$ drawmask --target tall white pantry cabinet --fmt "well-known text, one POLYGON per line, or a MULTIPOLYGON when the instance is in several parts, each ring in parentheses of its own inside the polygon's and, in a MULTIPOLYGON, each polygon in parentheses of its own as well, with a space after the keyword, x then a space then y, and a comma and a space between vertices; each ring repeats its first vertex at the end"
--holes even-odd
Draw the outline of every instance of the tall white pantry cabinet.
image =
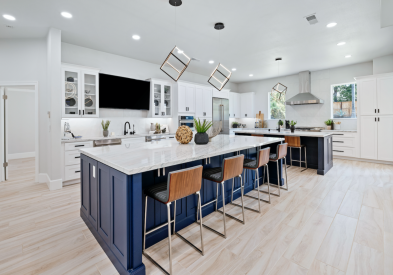
POLYGON ((384 161, 393 161, 393 73, 387 73, 389 74, 384 74, 360 77, 356 77, 358 88, 358 100, 359 104, 358 111, 358 130, 360 133, 360 158, 384 161))

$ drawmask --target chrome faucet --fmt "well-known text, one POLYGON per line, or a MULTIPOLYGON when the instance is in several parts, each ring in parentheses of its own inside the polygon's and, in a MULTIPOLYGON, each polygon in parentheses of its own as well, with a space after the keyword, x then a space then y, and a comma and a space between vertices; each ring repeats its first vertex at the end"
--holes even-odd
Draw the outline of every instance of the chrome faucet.
POLYGON ((126 129, 127 123, 129 127, 129 130, 131 130, 131 127, 129 122, 127 121, 124 126, 124 135, 127 135, 128 133, 128 131, 126 129))

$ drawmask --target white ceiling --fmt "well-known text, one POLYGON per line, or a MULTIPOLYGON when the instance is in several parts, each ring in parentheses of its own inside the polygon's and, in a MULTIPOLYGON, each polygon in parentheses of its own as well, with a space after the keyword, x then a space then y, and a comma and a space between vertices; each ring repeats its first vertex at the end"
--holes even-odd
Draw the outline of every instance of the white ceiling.
POLYGON ((16 17, 16 21, 8 21, 1 17, 0 38, 24 38, 45 37, 49 27, 54 27, 62 30, 62 41, 69 43, 150 62, 160 65, 174 45, 178 45, 189 56, 199 58, 200 62, 192 62, 188 70, 199 74, 208 75, 216 66, 208 63, 209 60, 220 61, 228 68, 237 68, 232 77, 231 82, 242 82, 273 77, 277 76, 277 65, 274 60, 277 56, 283 58, 280 67, 280 75, 292 74, 305 70, 316 70, 369 61, 374 58, 393 53, 393 27, 380 28, 380 0, 241 0, 183 0, 183 5, 177 8, 177 37, 175 31, 175 8, 169 5, 167 0, 55 0, 1 0, 0 7, 1 14, 10 14, 16 17), (221 45, 219 46, 219 33, 213 27, 215 22, 224 22, 226 27, 221 33, 221 45), (320 23, 310 26, 304 16, 315 13, 320 23), (73 14, 73 19, 66 19, 59 15, 63 10, 73 14), (329 29, 325 26, 330 22, 338 22, 337 27, 329 29), (135 41, 130 37, 134 34, 141 35, 141 40, 135 41), (339 47, 335 45, 341 41, 346 41, 346 45, 339 47), (350 53, 352 58, 343 58, 350 53), (11 24, 14 28, 5 28, 11 24))

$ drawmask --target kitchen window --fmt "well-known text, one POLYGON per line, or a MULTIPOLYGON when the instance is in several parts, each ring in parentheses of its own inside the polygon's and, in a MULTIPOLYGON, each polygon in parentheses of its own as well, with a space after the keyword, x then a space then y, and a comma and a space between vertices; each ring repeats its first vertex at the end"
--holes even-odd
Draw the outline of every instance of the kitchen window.
POLYGON ((332 119, 340 119, 357 118, 357 83, 344 83, 346 84, 332 85, 332 119))
POLYGON ((283 95, 277 92, 272 92, 274 93, 269 92, 269 119, 285 119, 285 94, 283 95))

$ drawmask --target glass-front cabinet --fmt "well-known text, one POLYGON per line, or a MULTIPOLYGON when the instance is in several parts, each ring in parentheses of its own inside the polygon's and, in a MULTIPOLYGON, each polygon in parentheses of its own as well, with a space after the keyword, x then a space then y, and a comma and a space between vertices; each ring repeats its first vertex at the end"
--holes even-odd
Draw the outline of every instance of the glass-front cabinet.
POLYGON ((149 79, 151 84, 151 93, 150 102, 151 100, 150 109, 150 117, 172 117, 173 110, 172 109, 172 96, 173 92, 171 83, 165 81, 153 79, 149 79))
POLYGON ((67 118, 80 117, 99 117, 99 87, 98 76, 99 70, 75 65, 63 64, 62 67, 62 81, 63 85, 62 96, 62 116, 67 118))

